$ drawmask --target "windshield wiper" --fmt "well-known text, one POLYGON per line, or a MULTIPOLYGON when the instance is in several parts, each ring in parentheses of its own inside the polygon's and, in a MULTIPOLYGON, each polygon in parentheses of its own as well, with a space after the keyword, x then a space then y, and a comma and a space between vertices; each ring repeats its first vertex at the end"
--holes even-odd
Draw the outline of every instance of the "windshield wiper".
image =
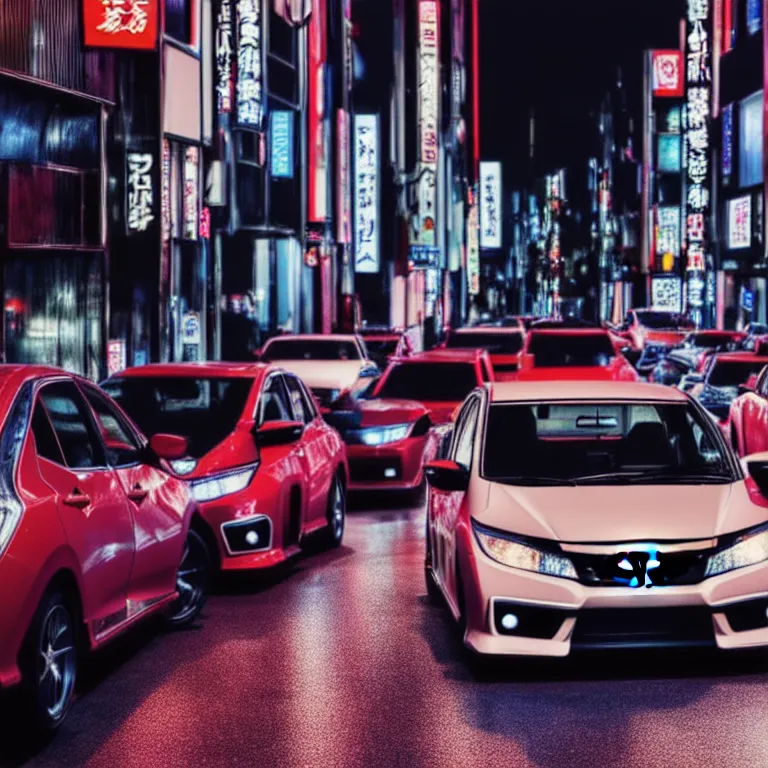
POLYGON ((683 473, 666 471, 668 472, 658 472, 640 473, 631 481, 634 483, 651 483, 655 482, 679 484, 683 485, 732 483, 734 479, 731 475, 715 472, 683 473))
POLYGON ((636 471, 621 472, 611 472, 577 477, 573 479, 574 484, 577 485, 596 483, 596 484, 605 483, 627 484, 642 475, 642 472, 636 471))
POLYGON ((539 487, 554 486, 575 486, 576 484, 573 480, 569 479, 547 477, 527 476, 511 476, 507 477, 499 477, 493 478, 493 481, 505 484, 513 485, 539 487))

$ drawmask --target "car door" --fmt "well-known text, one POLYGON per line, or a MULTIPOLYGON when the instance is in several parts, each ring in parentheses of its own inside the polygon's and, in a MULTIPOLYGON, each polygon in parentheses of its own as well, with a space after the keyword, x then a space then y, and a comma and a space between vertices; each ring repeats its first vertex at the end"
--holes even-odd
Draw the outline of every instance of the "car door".
POLYGON ((288 390, 295 419, 305 424, 305 430, 296 453, 302 464, 306 481, 307 507, 306 525, 309 530, 324 524, 326 517, 328 493, 334 468, 331 461, 332 457, 326 441, 326 429, 298 378, 291 374, 284 374, 284 379, 288 390))
POLYGON ((91 409, 104 444, 107 461, 117 476, 133 517, 136 545, 136 551, 129 589, 129 597, 134 610, 140 610, 175 592, 176 572, 182 555, 184 543, 184 514, 187 504, 187 493, 180 482, 149 461, 149 454, 142 439, 120 411, 95 387, 81 382, 81 389, 91 409))
MULTIPOLYGON (((292 546, 298 543, 307 519, 308 495, 304 469, 302 440, 294 444, 260 447, 260 473, 269 475, 279 489, 275 512, 274 524, 276 531, 283 530, 283 546, 292 546), (297 516, 291 505, 292 491, 298 487, 301 492, 301 501, 297 516)), ((269 421, 294 421, 294 415, 289 396, 282 374, 275 371, 269 375, 263 385, 257 405, 257 421, 258 427, 269 421)))
POLYGON ((82 597, 85 619, 92 623, 94 635, 98 637, 126 619, 128 590, 135 550, 133 518, 116 474, 107 466, 102 445, 97 435, 87 406, 74 381, 61 379, 43 383, 38 390, 33 412, 32 426, 41 476, 56 494, 60 517, 66 537, 80 564, 82 579, 82 597))

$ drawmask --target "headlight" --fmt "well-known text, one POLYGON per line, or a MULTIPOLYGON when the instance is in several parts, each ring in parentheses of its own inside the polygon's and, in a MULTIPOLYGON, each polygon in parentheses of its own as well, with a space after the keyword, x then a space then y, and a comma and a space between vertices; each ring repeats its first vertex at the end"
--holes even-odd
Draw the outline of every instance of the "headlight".
POLYGON ((243 490, 249 485, 258 467, 258 463, 227 472, 195 480, 190 483, 192 495, 199 502, 211 501, 243 490))
POLYGON ((760 563, 768 559, 768 529, 764 529, 757 532, 744 535, 734 544, 710 557, 706 568, 705 577, 715 576, 726 572, 760 563))
POLYGON ((537 549, 510 538, 482 529, 475 525, 474 530, 481 547, 487 556, 499 563, 514 568, 565 578, 578 579, 578 575, 572 561, 567 557, 537 549))
POLYGON ((407 437, 412 427, 412 424, 402 424, 380 427, 375 427, 348 431, 345 436, 345 440, 349 443, 354 444, 362 444, 371 447, 375 447, 400 441, 407 437))
POLYGON ((171 460, 169 463, 174 472, 180 475, 185 475, 191 473, 196 468, 197 464, 196 459, 185 459, 171 460))

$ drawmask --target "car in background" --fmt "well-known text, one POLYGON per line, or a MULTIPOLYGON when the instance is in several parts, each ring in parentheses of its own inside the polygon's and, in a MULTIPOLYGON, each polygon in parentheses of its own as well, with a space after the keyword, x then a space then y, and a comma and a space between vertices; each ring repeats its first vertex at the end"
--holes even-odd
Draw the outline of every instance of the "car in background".
POLYGON ((0 442, 0 583, 4 584, 0 604, 0 692, 11 688, 35 731, 52 732, 63 722, 73 698, 81 650, 99 648, 125 633, 139 621, 164 612, 174 627, 194 621, 204 604, 210 565, 197 529, 198 509, 185 484, 174 476, 166 462, 185 452, 185 439, 158 432, 149 442, 117 405, 91 383, 53 368, 0 366, 0 411, 3 415, 0 442))
POLYGON ((466 647, 480 655, 565 657, 574 649, 653 648, 713 646, 723 650, 768 646, 768 453, 752 456, 742 465, 700 405, 679 390, 642 382, 548 382, 495 384, 472 393, 457 416, 448 458, 430 463, 425 470, 429 484, 425 568, 427 592, 434 601, 446 604, 461 628, 466 647))
POLYGON ((685 375, 678 386, 681 390, 689 393, 694 397, 716 418, 721 429, 726 435, 730 434, 729 416, 732 402, 739 395, 739 387, 747 384, 752 377, 757 377, 768 362, 768 356, 759 356, 744 352, 718 353, 708 357, 701 373, 693 373, 685 375))
POLYGON ((511 328, 518 328, 522 330, 527 330, 531 323, 538 319, 532 316, 516 315, 507 315, 502 318, 500 322, 500 327, 511 328))
POLYGON ((738 455, 743 457, 755 453, 768 451, 768 366, 754 378, 739 386, 738 395, 731 403, 729 417, 729 436, 731 444, 738 455))
POLYGON ((649 309, 632 309, 627 313, 624 323, 617 330, 627 333, 632 347, 640 353, 636 365, 638 371, 643 375, 648 375, 660 360, 673 348, 679 345, 688 334, 696 328, 687 316, 678 313, 649 309))
POLYGON ((188 441, 187 451, 170 463, 174 471, 185 480, 200 508, 200 532, 214 561, 223 572, 269 568, 299 553, 306 538, 315 533, 323 536, 329 546, 339 546, 344 532, 348 475, 344 445, 336 432, 323 421, 318 408, 303 382, 294 374, 268 364, 196 363, 188 364, 154 364, 125 370, 101 385, 148 434, 170 431, 184 435, 188 441))
POLYGON ((297 375, 311 390, 323 410, 328 409, 340 395, 358 385, 361 379, 375 378, 380 375, 380 369, 369 357, 365 343, 360 336, 335 334, 331 335, 297 334, 276 337, 266 342, 258 356, 259 361, 274 364, 297 375))
POLYGON ((360 334, 364 341, 368 356, 378 367, 382 372, 393 358, 406 357, 410 352, 410 347, 405 333, 384 328, 368 328, 361 331, 360 334))
POLYGON ((683 350, 673 349, 663 358, 661 358, 648 376, 648 380, 652 383, 678 387, 685 376, 691 373, 695 372, 694 366, 695 360, 683 350))
POLYGON ((747 337, 742 333, 734 331, 712 330, 699 330, 687 335, 679 346, 679 350, 691 358, 693 368, 698 369, 702 366, 708 356, 720 352, 739 351, 747 337))
POLYGON ((437 455, 441 441, 441 427, 450 422, 456 410, 473 389, 494 379, 488 352, 474 350, 420 352, 410 358, 392 361, 368 399, 340 401, 325 419, 340 432, 347 446, 350 477, 350 490, 361 491, 383 490, 420 491, 423 481, 423 463, 437 455))
POLYGON ((520 328, 501 327, 489 328, 472 327, 452 330, 449 334, 442 348, 450 350, 459 349, 484 349, 488 351, 496 380, 507 380, 514 379, 520 364, 520 357, 525 341, 525 332, 520 328))
POLYGON ((639 377, 632 365, 617 351, 616 346, 608 331, 594 326, 574 326, 549 324, 534 324, 528 334, 521 360, 521 365, 517 378, 521 381, 560 379, 573 380, 607 380, 636 381, 639 377))

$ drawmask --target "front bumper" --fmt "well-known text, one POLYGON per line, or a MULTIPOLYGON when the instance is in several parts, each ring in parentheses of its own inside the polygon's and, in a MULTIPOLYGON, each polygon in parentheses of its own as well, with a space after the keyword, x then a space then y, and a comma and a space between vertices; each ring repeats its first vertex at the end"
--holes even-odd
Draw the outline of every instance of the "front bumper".
POLYGON ((722 649, 744 649, 768 645, 768 562, 708 579, 699 584, 673 587, 632 588, 628 587, 589 587, 574 581, 514 569, 498 564, 474 547, 463 570, 467 605, 466 645, 480 654, 565 657, 574 649, 655 648, 710 646, 722 649), (514 614, 515 620, 508 619, 506 629, 503 622, 505 614, 514 614))
POLYGON ((434 455, 435 439, 431 434, 423 437, 409 438, 387 445, 372 447, 361 445, 347 445, 347 451, 349 467, 349 491, 390 490, 410 490, 418 488, 423 483, 423 464, 431 458, 430 450, 434 455))

